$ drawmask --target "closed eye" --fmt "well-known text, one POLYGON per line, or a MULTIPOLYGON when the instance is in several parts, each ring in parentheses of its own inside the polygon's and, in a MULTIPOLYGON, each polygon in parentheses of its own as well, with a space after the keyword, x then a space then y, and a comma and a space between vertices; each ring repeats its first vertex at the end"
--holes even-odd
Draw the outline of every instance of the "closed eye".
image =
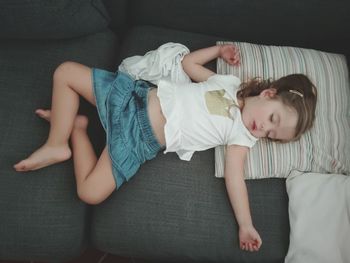
POLYGON ((279 116, 274 114, 271 114, 270 117, 270 121, 275 124, 278 125, 279 121, 279 116))

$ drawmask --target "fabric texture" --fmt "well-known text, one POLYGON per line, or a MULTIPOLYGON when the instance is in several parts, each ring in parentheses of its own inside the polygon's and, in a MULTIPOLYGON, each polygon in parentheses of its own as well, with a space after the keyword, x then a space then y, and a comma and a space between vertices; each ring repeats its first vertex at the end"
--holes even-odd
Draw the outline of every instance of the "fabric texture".
POLYGON ((189 53, 189 49, 184 45, 177 43, 170 42, 162 45, 154 50, 148 51, 145 55, 141 56, 138 55, 129 57, 124 59, 118 68, 119 70, 128 74, 137 80, 140 79, 148 81, 158 86, 159 81, 166 79, 176 83, 190 83, 191 81, 187 74, 183 70, 181 62, 184 56, 189 53))
POLYGON ((233 144, 252 147, 258 139, 254 138, 244 125, 242 121, 236 93, 240 85, 240 80, 232 75, 221 75, 215 74, 206 81, 198 83, 178 84, 167 81, 160 81, 158 87, 158 95, 163 113, 166 119, 165 129, 166 149, 164 153, 171 152, 176 152, 181 159, 189 161, 195 151, 203 151, 221 145, 229 145, 233 144))
MULTIPOLYGON (((350 94, 347 62, 343 55, 327 53, 315 50, 289 47, 257 45, 248 43, 235 42, 239 49, 242 64, 238 67, 231 67, 218 58, 218 73, 225 74, 232 74, 238 77, 243 81, 256 77, 277 79, 288 74, 297 73, 306 74, 316 86, 318 93, 318 99, 316 109, 316 118, 313 129, 302 136, 299 141, 284 144, 271 142, 266 140, 260 140, 250 151, 247 158, 245 170, 245 179, 257 179, 271 177, 287 177, 293 171, 311 171, 324 173, 328 172, 333 173, 350 174, 350 124, 349 117, 350 111, 349 98, 350 94)), ((217 177, 224 177, 224 147, 217 147, 215 151, 216 157, 215 161, 216 169, 215 173, 217 177)))
POLYGON ((62 0, 58 1, 50 0, 11 0, 1 2, 0 15, 0 38, 31 39, 55 39, 75 37, 99 32, 107 28, 109 20, 108 14, 103 4, 102 0, 62 0))
POLYGON ((153 133, 148 116, 147 110, 149 85, 146 81, 136 81, 127 74, 120 72, 112 73, 107 71, 94 68, 92 71, 94 95, 99 116, 106 133, 108 152, 112 162, 112 171, 116 182, 117 190, 125 182, 129 181, 133 177, 140 166, 147 160, 153 159, 161 149, 161 145, 157 141, 153 133))
POLYGON ((350 177, 342 175, 333 174, 306 173, 288 178, 286 183, 289 200, 289 213, 291 230, 290 233, 290 243, 288 253, 285 259, 285 263, 297 263, 301 262, 316 263, 327 263, 331 262, 344 263, 350 262, 350 252, 349 248, 350 238, 350 177))
MULTIPOLYGON (((177 0, 175 5, 173 0, 163 0, 161 3, 157 0, 140 1, 136 0, 128 0, 130 4, 129 20, 136 25, 147 25, 190 32, 196 32, 203 35, 220 36, 220 40, 227 39, 243 40, 253 43, 284 45, 290 45, 300 47, 310 47, 325 50, 331 49, 339 51, 349 51, 350 39, 344 37, 344 32, 349 32, 350 19, 349 12, 350 7, 348 1, 337 1, 321 0, 306 2, 301 0, 287 1, 270 0, 262 1, 257 0, 245 1, 210 0, 193 1, 183 0, 177 0), (150 16, 154 11, 159 9, 158 15, 150 16), (322 30, 314 30, 322 25, 322 30)), ((192 39, 184 39, 182 43, 192 39)), ((118 9, 110 11, 116 13, 118 9)))
MULTIPOLYGON (((89 246, 89 239, 87 235, 89 207, 80 201, 76 193, 76 185, 72 160, 27 173, 18 173, 11 166, 27 156, 44 143, 49 131, 49 124, 44 120, 36 116, 34 112, 39 108, 49 109, 51 105, 53 73, 57 66, 68 59, 88 65, 92 65, 112 70, 114 63, 111 59, 119 49, 119 41, 111 31, 105 31, 100 33, 70 40, 53 41, 5 40, 0 41, 0 122, 1 126, 0 151, 0 258, 19 261, 30 260, 38 262, 66 262, 78 257, 89 246)), ((81 107, 82 113, 88 115, 90 120, 89 135, 95 138, 96 145, 106 145, 101 134, 103 130, 99 123, 96 109, 82 100, 81 107)))

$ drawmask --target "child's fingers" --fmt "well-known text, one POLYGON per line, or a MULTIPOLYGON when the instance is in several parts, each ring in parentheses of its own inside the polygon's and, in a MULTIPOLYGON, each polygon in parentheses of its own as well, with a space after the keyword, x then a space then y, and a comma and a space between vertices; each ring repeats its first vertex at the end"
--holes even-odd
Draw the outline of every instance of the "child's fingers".
POLYGON ((221 56, 228 64, 233 65, 239 65, 240 58, 238 49, 235 45, 231 44, 227 44, 229 45, 224 45, 221 50, 221 56))
POLYGON ((235 61, 233 57, 231 57, 223 59, 230 65, 234 65, 235 61))
POLYGON ((249 251, 252 252, 254 251, 253 246, 253 244, 251 243, 249 243, 249 251))
POLYGON ((240 247, 241 249, 245 251, 249 251, 252 252, 257 251, 259 250, 257 246, 251 243, 242 243, 240 247))
POLYGON ((243 242, 241 248, 241 249, 245 251, 249 251, 249 243, 247 242, 243 242))
POLYGON ((230 57, 230 58, 226 60, 227 63, 231 65, 239 65, 240 61, 239 62, 239 58, 234 57, 230 57))
POLYGON ((260 237, 258 237, 258 238, 254 240, 254 245, 257 249, 258 250, 259 250, 262 244, 262 241, 260 237))
POLYGON ((261 239, 259 244, 258 239, 255 239, 254 242, 240 242, 240 249, 245 250, 243 251, 247 251, 254 252, 259 251, 261 244, 261 239))
POLYGON ((250 242, 249 247, 250 252, 255 252, 259 250, 260 246, 255 243, 251 243, 250 242))
POLYGON ((236 51, 233 56, 232 59, 232 64, 235 65, 239 65, 240 61, 240 56, 238 52, 239 51, 236 51))
POLYGON ((259 235, 257 239, 255 239, 255 241, 259 248, 260 248, 260 247, 262 244, 262 240, 259 235))

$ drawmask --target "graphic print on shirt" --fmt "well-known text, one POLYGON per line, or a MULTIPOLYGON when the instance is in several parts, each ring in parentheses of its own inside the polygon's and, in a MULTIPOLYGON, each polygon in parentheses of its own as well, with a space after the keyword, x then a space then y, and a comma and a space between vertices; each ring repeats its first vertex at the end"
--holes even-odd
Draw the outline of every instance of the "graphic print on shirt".
POLYGON ((228 99, 230 98, 225 97, 226 91, 222 89, 220 90, 207 91, 205 94, 205 99, 207 108, 209 113, 213 115, 217 115, 230 118, 230 119, 234 119, 233 118, 230 112, 231 107, 236 106, 237 108, 237 104, 236 104, 233 99, 228 99))

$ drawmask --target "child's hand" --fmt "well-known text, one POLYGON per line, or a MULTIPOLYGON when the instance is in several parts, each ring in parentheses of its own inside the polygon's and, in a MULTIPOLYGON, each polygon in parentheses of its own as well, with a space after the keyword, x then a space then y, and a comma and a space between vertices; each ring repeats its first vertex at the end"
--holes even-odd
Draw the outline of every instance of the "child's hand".
POLYGON ((258 251, 261 245, 262 245, 262 241, 259 234, 258 233, 252 225, 250 226, 241 227, 239 228, 239 232, 240 248, 243 250, 249 251, 251 252, 258 251))
POLYGON ((226 62, 229 64, 234 66, 238 66, 240 63, 240 58, 238 49, 235 45, 229 44, 224 45, 220 46, 220 57, 226 62))

